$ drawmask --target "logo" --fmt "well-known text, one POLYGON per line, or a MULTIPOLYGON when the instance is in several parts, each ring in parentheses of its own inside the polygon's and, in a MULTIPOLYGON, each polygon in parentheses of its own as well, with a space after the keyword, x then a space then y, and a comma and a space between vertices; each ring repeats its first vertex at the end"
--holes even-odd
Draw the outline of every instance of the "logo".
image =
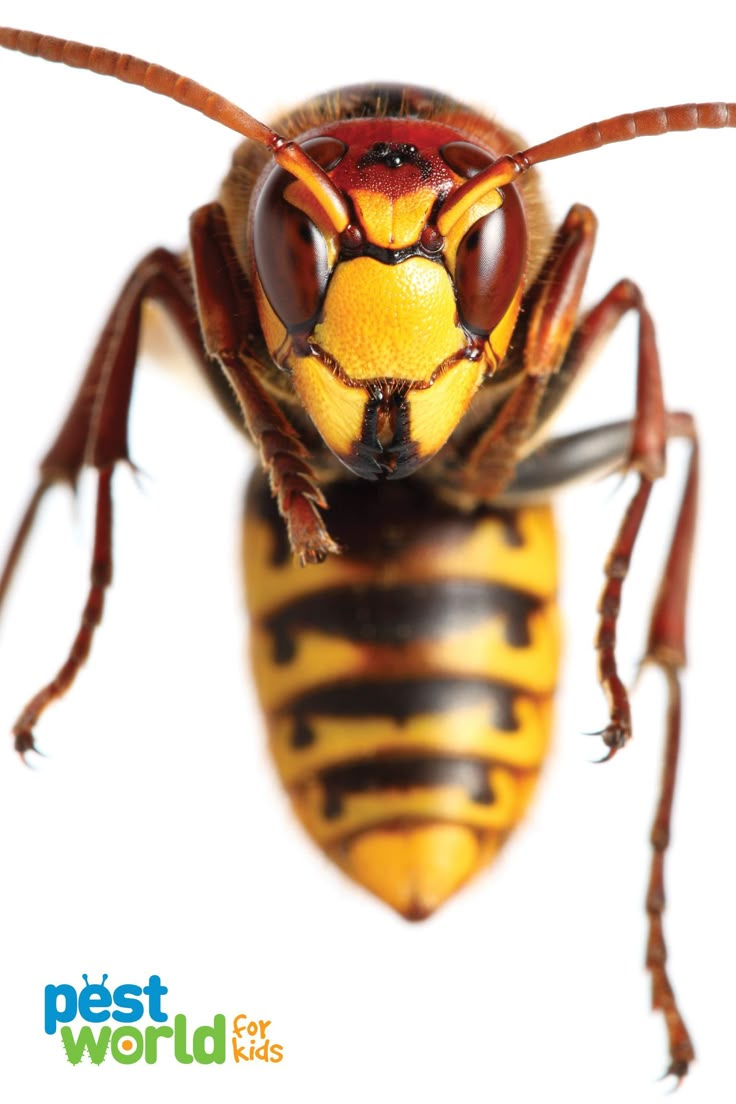
POLYGON ((123 1065, 173 1060, 182 1064, 221 1065, 229 1059, 238 1063, 260 1061, 276 1064, 284 1059, 284 1046, 272 1039, 272 1021, 248 1016, 240 1011, 232 1017, 217 1013, 211 1023, 191 1027, 184 1013, 176 1013, 171 1021, 162 1004, 169 991, 158 975, 151 975, 145 985, 123 983, 112 989, 106 985, 109 975, 103 974, 100 984, 89 983, 87 974, 82 974, 85 985, 78 991, 72 984, 46 985, 44 996, 44 1025, 47 1036, 59 1035, 67 1060, 73 1065, 79 1065, 85 1057, 96 1066, 109 1059, 123 1065))

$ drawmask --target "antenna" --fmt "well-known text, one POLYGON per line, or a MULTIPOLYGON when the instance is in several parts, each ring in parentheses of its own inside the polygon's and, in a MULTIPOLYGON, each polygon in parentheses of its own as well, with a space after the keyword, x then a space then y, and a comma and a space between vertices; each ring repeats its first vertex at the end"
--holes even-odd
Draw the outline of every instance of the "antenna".
POLYGON ((507 185, 536 165, 540 163, 589 151, 612 143, 673 132, 736 127, 736 103, 702 103, 678 105, 644 110, 616 116, 601 122, 590 123, 520 152, 502 157, 463 185, 446 200, 439 212, 437 224, 440 231, 444 236, 462 215, 492 189, 507 185))
POLYGON ((278 164, 302 182, 320 205, 337 232, 342 232, 349 223, 348 209, 340 193, 323 170, 295 143, 286 139, 225 98, 202 85, 173 71, 132 56, 77 42, 15 29, 2 27, 0 31, 0 46, 31 56, 112 77, 174 100, 184 106, 200 112, 209 118, 268 148, 278 164))

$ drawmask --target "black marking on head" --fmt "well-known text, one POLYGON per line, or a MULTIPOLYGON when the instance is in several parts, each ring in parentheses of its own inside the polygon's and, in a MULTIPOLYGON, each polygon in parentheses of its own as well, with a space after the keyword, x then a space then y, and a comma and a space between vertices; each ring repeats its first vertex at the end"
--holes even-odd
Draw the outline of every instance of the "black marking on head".
POLYGON ((411 440, 410 420, 405 381, 386 381, 385 387, 366 401, 360 441, 354 443, 347 464, 354 473, 366 479, 399 479, 412 473, 420 463, 417 444, 411 440), (378 436, 388 423, 392 427, 393 435, 390 441, 382 443, 378 436))
POLYGON ((437 238, 430 235, 424 235, 424 231, 433 227, 425 227, 419 239, 410 245, 394 249, 362 239, 358 242, 346 241, 341 241, 340 261, 347 262, 358 257, 368 257, 390 266, 397 265, 413 257, 420 257, 441 265, 444 263, 442 253, 444 245, 444 240, 440 238, 437 245, 437 238))
POLYGON ((384 450, 387 461, 387 478, 393 480, 402 478, 412 473, 423 462, 419 455, 418 446, 411 438, 411 432, 409 408, 404 394, 394 397, 395 412, 394 417, 394 437, 389 446, 384 450))
POLYGON ((417 168, 420 172, 423 180, 430 179, 432 168, 430 163, 413 144, 403 143, 376 142, 358 159, 357 166, 359 170, 363 170, 373 165, 382 165, 387 168, 397 170, 407 165, 417 168))

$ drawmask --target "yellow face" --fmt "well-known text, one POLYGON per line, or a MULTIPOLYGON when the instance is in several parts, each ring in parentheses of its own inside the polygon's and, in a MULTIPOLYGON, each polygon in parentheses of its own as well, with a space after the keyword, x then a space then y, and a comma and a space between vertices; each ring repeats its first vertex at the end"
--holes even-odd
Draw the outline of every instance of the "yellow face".
POLYGON ((332 128, 329 138, 315 138, 304 148, 322 143, 321 155, 345 151, 330 175, 349 201, 356 218, 342 236, 328 226, 303 184, 275 174, 261 191, 254 224, 254 285, 263 332, 272 358, 291 374, 299 397, 327 445, 352 472, 366 478, 397 478, 410 474, 442 448, 460 421, 485 376, 492 374, 505 354, 518 313, 523 270, 517 250, 511 253, 510 271, 502 274, 500 298, 494 287, 489 304, 482 296, 504 256, 504 198, 496 189, 473 205, 442 238, 432 220, 442 200, 464 180, 440 156, 437 135, 424 132, 449 129, 411 120, 383 120, 395 131, 403 121, 422 139, 434 138, 435 146, 420 148, 418 142, 374 141, 379 122, 360 120, 332 128), (363 132, 360 144, 346 142, 356 127, 363 132))

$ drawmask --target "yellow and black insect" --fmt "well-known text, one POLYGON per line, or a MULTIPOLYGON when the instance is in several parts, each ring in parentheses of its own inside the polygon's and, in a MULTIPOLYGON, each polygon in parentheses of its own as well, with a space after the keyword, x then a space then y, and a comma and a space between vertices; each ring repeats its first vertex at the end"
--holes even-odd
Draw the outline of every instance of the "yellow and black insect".
POLYGON ((330 510, 331 529, 346 551, 317 572, 302 571, 293 561, 263 478, 252 480, 244 545, 247 583, 253 620, 252 653, 258 691, 268 720, 272 751, 299 818, 318 844, 350 875, 410 919, 423 919, 492 858, 525 811, 548 746, 558 650, 555 537, 549 509, 541 506, 517 510, 481 507, 466 516, 440 502, 429 485, 412 481, 385 486, 348 481, 333 488, 330 510))
POLYGON ((666 410, 652 322, 637 285, 623 279, 581 319, 579 308, 596 232, 592 211, 576 205, 553 234, 528 170, 541 162, 646 134, 736 125, 735 104, 686 105, 616 117, 525 149, 517 136, 448 97, 422 88, 383 84, 348 87, 319 97, 269 128, 205 88, 135 58, 35 34, 3 29, 0 46, 123 79, 191 106, 245 136, 218 199, 192 216, 189 254, 154 250, 135 268, 114 307, 70 411, 42 464, 40 480, 18 531, 0 586, 3 596, 43 495, 56 482, 74 483, 85 465, 98 471, 92 581, 78 634, 63 667, 23 708, 13 729, 19 753, 34 751, 34 730, 46 706, 69 688, 89 651, 111 576, 112 475, 128 457, 127 422, 143 302, 156 299, 179 327, 219 403, 256 444, 264 470, 250 486, 244 543, 255 673, 277 766, 300 820, 322 849, 347 873, 411 920, 427 916, 491 860, 524 813, 548 745, 559 649, 554 527, 548 503, 553 492, 575 479, 617 469, 637 472, 638 483, 608 559, 596 649, 611 718, 602 735, 610 759, 632 733, 628 697, 616 664, 615 639, 622 588, 652 485, 663 474, 666 442, 681 437, 690 449, 689 473, 650 627, 647 657, 664 669, 669 689, 668 737, 647 904, 654 1003, 666 1016, 672 1074, 684 1076, 694 1052, 664 967, 663 872, 679 738, 679 670, 684 661, 684 617, 697 492, 697 439, 690 414, 666 410), (640 325, 635 417, 572 435, 549 438, 551 421, 595 346, 631 311, 640 325))

